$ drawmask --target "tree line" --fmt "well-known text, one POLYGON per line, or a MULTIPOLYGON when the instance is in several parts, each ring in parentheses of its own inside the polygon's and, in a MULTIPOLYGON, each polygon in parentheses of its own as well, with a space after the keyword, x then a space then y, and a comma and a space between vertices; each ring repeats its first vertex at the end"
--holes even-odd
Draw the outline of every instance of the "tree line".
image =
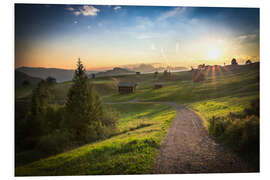
POLYGON ((86 74, 86 71, 80 59, 77 61, 77 67, 72 81, 72 85, 68 92, 65 104, 61 106, 53 103, 53 99, 52 88, 56 82, 52 78, 40 82, 32 92, 31 103, 29 110, 22 121, 16 122, 15 137, 16 145, 21 149, 27 150, 28 149, 35 149, 50 154, 57 153, 76 146, 95 141, 99 139, 103 139, 111 135, 116 131, 117 123, 117 114, 112 111, 104 111, 98 95, 94 87, 90 82, 86 74))

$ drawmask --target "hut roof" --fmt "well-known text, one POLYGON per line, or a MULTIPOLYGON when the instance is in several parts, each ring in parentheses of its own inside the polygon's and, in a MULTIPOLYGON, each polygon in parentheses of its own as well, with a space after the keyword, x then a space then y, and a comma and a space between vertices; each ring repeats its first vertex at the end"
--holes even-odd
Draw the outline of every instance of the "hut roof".
POLYGON ((136 83, 132 82, 119 82, 118 84, 118 88, 119 86, 122 87, 133 87, 137 85, 136 83))
POLYGON ((157 82, 153 84, 157 85, 164 85, 166 83, 160 82, 157 82))

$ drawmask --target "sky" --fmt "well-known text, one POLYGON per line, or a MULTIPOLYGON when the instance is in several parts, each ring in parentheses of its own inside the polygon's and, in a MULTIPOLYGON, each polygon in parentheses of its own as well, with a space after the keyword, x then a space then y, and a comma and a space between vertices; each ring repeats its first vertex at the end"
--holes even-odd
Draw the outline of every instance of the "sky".
POLYGON ((259 61, 259 8, 226 8, 202 7, 133 6, 75 5, 15 4, 15 67, 17 68, 22 66, 73 69, 75 68, 77 59, 80 58, 87 69, 91 70, 107 69, 118 66, 143 63, 148 64, 157 63, 167 66, 182 66, 186 67, 195 66, 202 63, 213 65, 216 64, 229 64, 232 58, 236 58, 239 63, 243 63, 248 59, 259 61))

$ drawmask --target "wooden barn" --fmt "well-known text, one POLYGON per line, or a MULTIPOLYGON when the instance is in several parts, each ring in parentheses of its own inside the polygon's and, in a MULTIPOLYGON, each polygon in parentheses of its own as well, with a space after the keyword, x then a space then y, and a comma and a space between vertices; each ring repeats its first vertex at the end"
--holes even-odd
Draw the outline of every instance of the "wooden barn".
POLYGON ((92 75, 92 79, 95 79, 96 76, 93 72, 92 75))
POLYGON ((119 82, 118 85, 118 90, 120 94, 130 93, 134 93, 136 89, 137 84, 133 82, 119 82))
POLYGON ((162 88, 164 85, 164 83, 160 82, 156 82, 158 83, 154 83, 154 87, 157 89, 162 88))

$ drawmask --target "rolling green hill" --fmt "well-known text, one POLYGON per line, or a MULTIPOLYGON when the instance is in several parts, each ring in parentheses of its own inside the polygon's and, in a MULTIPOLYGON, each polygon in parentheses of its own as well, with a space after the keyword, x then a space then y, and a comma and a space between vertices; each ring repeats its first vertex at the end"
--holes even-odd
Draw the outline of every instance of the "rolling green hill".
MULTIPOLYGON (((169 77, 163 75, 163 73, 159 73, 157 77, 153 74, 129 75, 106 77, 102 77, 90 80, 97 90, 105 107, 114 109, 120 114, 119 134, 108 139, 83 146, 79 148, 47 158, 25 165, 16 168, 15 175, 61 175, 84 174, 138 174, 153 173, 155 159, 162 140, 167 131, 171 121, 175 115, 175 111, 166 105, 159 103, 148 103, 151 102, 161 102, 172 101, 189 107, 202 116, 206 128, 208 128, 210 119, 214 116, 222 117, 231 112, 240 112, 249 105, 250 101, 259 98, 259 63, 254 63, 249 65, 242 65, 234 68, 230 66, 222 67, 216 67, 206 72, 207 76, 205 82, 195 83, 192 80, 192 72, 188 71, 174 73, 169 77), (135 94, 128 94, 120 95, 117 91, 117 81, 130 81, 137 82, 138 86, 135 94), (154 82, 165 82, 164 88, 154 89, 154 82), (123 102, 136 99, 138 103, 120 104, 104 104, 107 103, 123 102)), ((59 104, 63 104, 71 82, 54 84, 53 90, 55 97, 55 103, 59 104)))
POLYGON ((120 113, 119 132, 117 135, 105 140, 83 146, 73 150, 63 153, 22 166, 16 168, 15 172, 16 176, 35 175, 66 175, 103 174, 146 174, 153 173, 155 159, 162 140, 166 133, 171 121, 175 116, 175 111, 167 105, 148 103, 136 103, 132 104, 106 105, 106 108, 112 108, 120 113))

